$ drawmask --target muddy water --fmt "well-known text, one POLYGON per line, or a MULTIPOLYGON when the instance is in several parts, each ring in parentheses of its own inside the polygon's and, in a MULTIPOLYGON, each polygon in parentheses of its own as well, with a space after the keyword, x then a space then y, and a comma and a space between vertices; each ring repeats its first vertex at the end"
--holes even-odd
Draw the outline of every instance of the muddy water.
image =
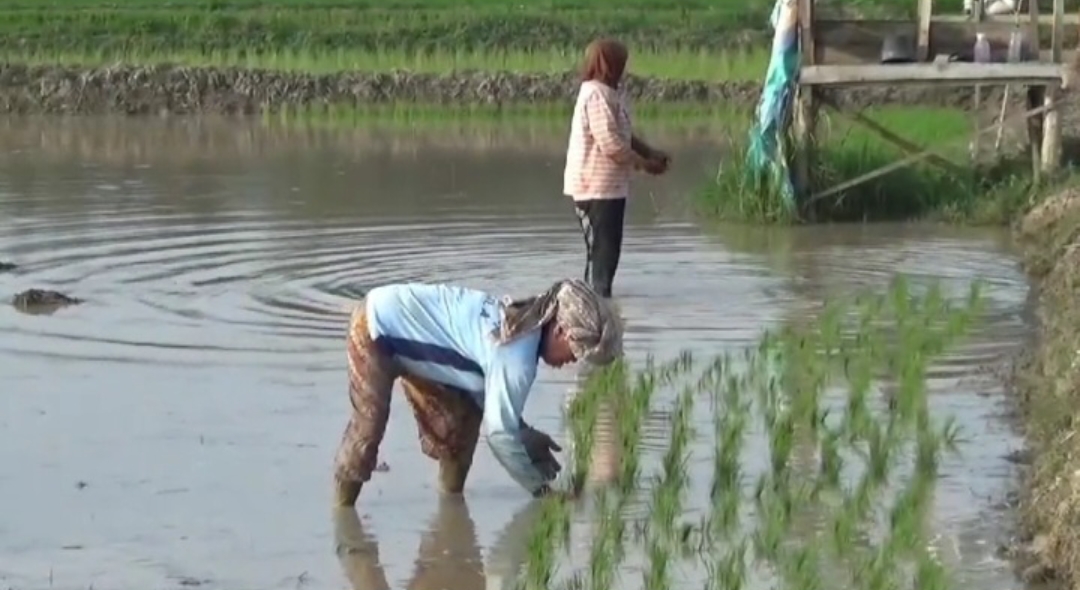
MULTIPOLYGON (((402 280, 452 281, 502 292, 528 293, 582 268, 582 243, 567 203, 560 196, 562 136, 559 128, 335 131, 268 128, 255 122, 18 119, 0 122, 0 256, 22 266, 0 277, 0 292, 9 293, 32 287, 58 288, 88 301, 46 317, 0 308, 0 586, 18 588, 452 588, 460 590, 501 587, 520 559, 533 507, 481 446, 464 503, 438 501, 429 462, 421 458, 410 414, 396 404, 380 458, 390 466, 365 491, 358 513, 329 514, 328 469, 347 411, 341 338, 350 302, 371 285, 402 280), (336 545, 354 548, 338 558, 336 545)), ((897 272, 920 283, 938 278, 952 295, 963 296, 972 279, 987 281, 988 310, 976 337, 935 369, 931 396, 936 409, 956 415, 970 443, 945 463, 932 517, 936 544, 965 589, 1013 588, 1013 579, 993 551, 1008 521, 995 507, 1006 495, 1013 472, 1003 457, 1020 444, 1002 416, 1009 411, 1001 388, 979 370, 999 362, 1023 334, 1027 286, 1001 232, 905 225, 777 230, 727 227, 708 235, 687 221, 678 202, 722 157, 705 132, 652 132, 679 163, 669 177, 641 182, 630 215, 616 298, 627 324, 626 349, 632 363, 694 349, 700 357, 746 346, 766 327, 814 310, 828 293, 883 286, 897 272)), ((574 371, 543 368, 526 413, 536 426, 565 436, 561 410, 576 381, 574 371)), ((657 415, 646 438, 656 449, 667 438, 667 416, 657 415)), ((681 568, 684 587, 701 587, 698 568, 681 568)), ((693 459, 704 468, 708 450, 693 459)))

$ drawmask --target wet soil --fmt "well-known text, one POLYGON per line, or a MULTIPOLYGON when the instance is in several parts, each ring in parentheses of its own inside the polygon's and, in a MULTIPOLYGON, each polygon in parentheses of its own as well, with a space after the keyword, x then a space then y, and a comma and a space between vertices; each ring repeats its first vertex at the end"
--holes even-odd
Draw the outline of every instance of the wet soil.
MULTIPOLYGON (((122 65, 98 68, 55 66, 33 66, 0 63, 0 113, 140 114, 253 113, 327 105, 358 105, 409 102, 432 104, 502 104, 571 101, 579 83, 573 71, 561 75, 502 72, 467 72, 445 75, 411 73, 364 73, 314 74, 235 68, 209 68, 163 65, 148 67, 122 65)), ((761 82, 704 82, 635 77, 630 75, 624 86, 634 103, 699 103, 704 105, 754 108, 760 95, 761 82)), ((824 92, 825 96, 846 109, 889 104, 968 107, 975 92, 970 88, 895 87, 863 87, 824 92)), ((985 92, 986 104, 1000 104, 996 94, 985 92)))

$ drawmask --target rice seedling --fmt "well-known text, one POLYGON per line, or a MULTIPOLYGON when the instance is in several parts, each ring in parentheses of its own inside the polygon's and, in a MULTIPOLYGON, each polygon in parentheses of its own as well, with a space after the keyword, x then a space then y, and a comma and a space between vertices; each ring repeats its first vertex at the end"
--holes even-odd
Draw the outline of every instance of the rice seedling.
POLYGON ((741 589, 771 576, 776 586, 812 590, 830 587, 888 590, 916 581, 919 587, 946 589, 948 573, 927 549, 927 518, 942 452, 955 448, 957 428, 951 420, 934 420, 928 411, 927 372, 934 361, 968 333, 982 307, 977 283, 961 301, 949 300, 937 285, 918 294, 901 276, 884 292, 830 303, 814 320, 772 331, 742 355, 723 355, 704 365, 697 377, 686 378, 696 363, 688 352, 662 365, 651 359, 633 376, 624 360, 591 375, 568 417, 575 446, 571 479, 581 480, 590 444, 598 400, 617 402, 617 439, 623 453, 616 485, 595 491, 587 564, 557 580, 555 544, 567 538, 569 505, 545 507, 545 517, 533 532, 524 588, 608 589, 624 587, 627 556, 640 556, 639 583, 648 589, 681 589, 684 565, 694 562, 704 573, 706 588, 741 589), (711 436, 711 473, 701 504, 695 504, 692 455, 701 433, 711 436), (644 421, 669 403, 667 441, 657 453, 645 453, 641 444, 644 421), (795 469, 796 449, 815 451, 811 469, 795 469), (801 523, 814 514, 818 532, 803 540, 801 523), (882 382, 895 381, 894 404, 882 401, 882 382), (646 517, 635 520, 630 516, 637 501, 645 501, 646 517), (691 509, 703 509, 707 516, 696 520, 685 517, 691 509), (656 472, 643 476, 645 464, 655 465, 656 472), (706 419, 699 416, 702 406, 712 410, 706 419), (762 452, 760 465, 749 459, 762 452))
POLYGON ((523 590, 548 590, 557 574, 558 550, 569 534, 569 506, 557 500, 545 500, 537 522, 531 530, 526 542, 527 556, 525 567, 525 575, 519 580, 518 589, 523 590))
POLYGON ((688 485, 687 474, 687 464, 692 433, 690 421, 695 391, 691 389, 686 389, 676 403, 672 418, 672 424, 669 442, 661 463, 662 473, 657 479, 652 500, 652 511, 653 523, 664 537, 669 538, 674 534, 681 515, 684 496, 688 485))

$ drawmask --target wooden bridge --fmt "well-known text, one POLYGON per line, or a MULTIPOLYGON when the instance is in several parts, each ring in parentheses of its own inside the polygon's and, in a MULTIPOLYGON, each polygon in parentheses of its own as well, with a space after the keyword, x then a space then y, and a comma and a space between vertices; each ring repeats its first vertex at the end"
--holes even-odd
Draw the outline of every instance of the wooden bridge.
POLYGON ((1026 89, 1028 109, 1007 116, 1002 104, 1001 122, 974 131, 973 144, 978 146, 979 138, 998 129, 1009 120, 1025 120, 1034 176, 1056 171, 1061 163, 1061 126, 1057 104, 1069 80, 1062 53, 1067 24, 1080 25, 1080 15, 1065 14, 1064 0, 1053 0, 1053 15, 1039 15, 1038 0, 1022 0, 1028 6, 1027 15, 993 16, 983 15, 979 1, 972 15, 933 15, 933 0, 918 0, 917 21, 815 18, 816 0, 797 0, 801 61, 792 122, 794 183, 802 203, 808 203, 837 194, 902 167, 924 160, 960 174, 966 167, 949 161, 942 153, 931 148, 923 148, 889 130, 863 114, 846 112, 823 98, 821 89, 831 87, 921 85, 975 87, 975 112, 979 113, 982 87, 1018 85, 1026 89), (818 110, 822 104, 868 128, 909 154, 900 160, 823 190, 817 186, 814 179, 818 110), (913 63, 880 64, 882 44, 887 35, 905 35, 916 42, 913 63), (987 64, 951 60, 950 55, 972 55, 977 31, 985 34, 998 58, 987 64), (1011 32, 1021 30, 1027 43, 1025 61, 1003 64, 1011 32), (1046 25, 1052 30, 1049 52, 1040 47, 1040 34, 1046 25))

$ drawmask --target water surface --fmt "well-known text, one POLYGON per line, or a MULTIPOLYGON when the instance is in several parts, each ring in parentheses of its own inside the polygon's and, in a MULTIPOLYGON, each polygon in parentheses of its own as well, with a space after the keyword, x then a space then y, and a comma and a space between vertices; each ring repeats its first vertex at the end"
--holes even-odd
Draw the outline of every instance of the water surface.
MULTIPOLYGON (((0 121, 0 257, 22 265, 17 272, 0 274, 0 290, 8 294, 32 287, 61 289, 88 302, 47 316, 30 316, 0 305, 0 503, 0 584, 16 588, 420 588, 481 589, 508 580, 532 516, 532 505, 481 445, 463 502, 439 502, 430 463, 420 455, 412 415, 396 402, 380 458, 391 467, 365 490, 356 513, 329 510, 331 459, 347 417, 343 341, 347 310, 366 288, 397 280, 448 281, 519 296, 583 268, 582 242, 569 203, 560 194, 563 138, 558 130, 471 128, 453 131, 292 129, 218 120, 24 119, 0 121)), ((1013 580, 993 549, 1007 522, 993 507, 1007 493, 1014 472, 1003 456, 1021 444, 1002 417, 1008 408, 1003 390, 979 369, 999 362, 1023 333, 1027 286, 1002 232, 907 224, 776 229, 728 227, 707 234, 685 218, 682 201, 726 156, 708 133, 655 130, 648 135, 673 153, 676 164, 669 176, 639 182, 631 208, 615 298, 627 325, 626 354, 639 367, 649 353, 663 360, 691 348, 700 358, 748 346, 766 329, 816 311, 826 295, 885 285, 897 272, 919 285, 939 279, 950 295, 963 297, 971 280, 986 280, 987 312, 975 338, 934 369, 931 397, 936 412, 955 414, 972 442, 945 463, 933 515, 935 536, 964 589, 1012 588, 1013 580)), ((565 439, 562 408, 575 386, 575 370, 543 367, 527 409, 528 421, 565 439)), ((646 444, 659 449, 671 417, 661 412, 650 422, 646 444)), ((701 587, 693 567, 679 574, 688 587, 701 587)))

